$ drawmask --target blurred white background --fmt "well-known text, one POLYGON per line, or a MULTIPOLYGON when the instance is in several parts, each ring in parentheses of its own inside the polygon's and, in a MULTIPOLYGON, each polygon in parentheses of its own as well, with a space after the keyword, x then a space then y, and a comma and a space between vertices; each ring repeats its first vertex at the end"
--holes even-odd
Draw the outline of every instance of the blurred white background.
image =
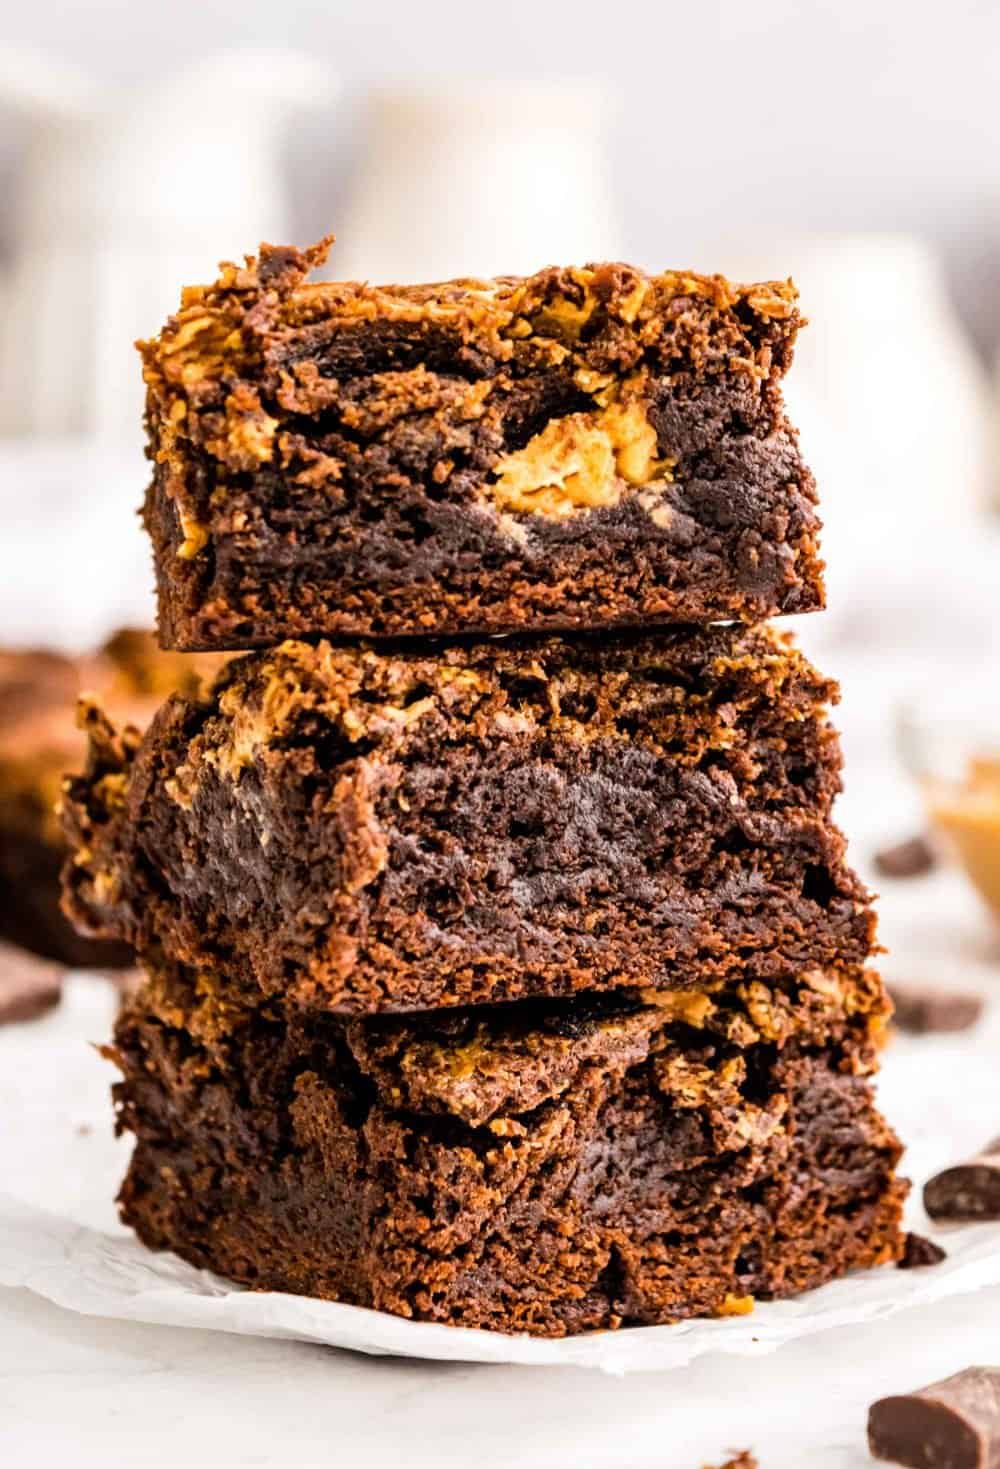
MULTIPOLYGON (((311 238, 335 224, 347 181, 363 147, 364 89, 373 82, 598 75, 617 83, 623 94, 609 137, 614 179, 620 195, 624 252, 643 264, 702 257, 706 240, 717 243, 719 269, 745 249, 746 237, 799 231, 881 230, 916 232, 941 249, 951 289, 984 353, 994 348, 1000 327, 1000 9, 989 0, 955 0, 945 8, 914 0, 701 0, 697 3, 611 5, 590 0, 511 0, 498 7, 439 0, 404 6, 396 0, 244 0, 237 6, 222 0, 36 0, 32 5, 6 0, 0 7, 0 40, 39 47, 91 70, 110 86, 153 80, 203 53, 236 45, 290 46, 330 64, 348 91, 329 111, 300 126, 290 144, 297 238, 311 238)), ((2 127, 0 149, 8 176, 20 145, 15 126, 2 127)), ((246 248, 245 240, 222 241, 220 252, 246 248)))
POLYGON ((500 9, 441 0, 421 4, 185 0, 137 4, 128 0, 0 0, 0 503, 7 531, 0 587, 0 639, 88 642, 123 615, 150 618, 148 561, 131 512, 141 496, 141 386, 131 338, 157 329, 184 281, 209 279, 219 257, 238 257, 265 236, 305 242, 336 230, 330 273, 396 279, 535 268, 546 263, 618 255, 653 269, 682 264, 744 277, 794 274, 810 319, 788 386, 789 405, 822 488, 831 612, 808 623, 807 643, 953 660, 957 651, 986 657, 995 638, 997 567, 998 397, 994 384, 1000 320, 1000 6, 969 0, 941 9, 897 0, 668 4, 512 0, 500 9))

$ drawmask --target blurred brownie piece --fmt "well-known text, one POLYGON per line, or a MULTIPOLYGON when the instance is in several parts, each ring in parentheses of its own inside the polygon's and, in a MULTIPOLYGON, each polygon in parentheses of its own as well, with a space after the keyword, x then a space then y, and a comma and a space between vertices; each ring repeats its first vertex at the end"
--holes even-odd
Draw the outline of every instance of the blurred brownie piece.
POLYGON ((879 850, 874 856, 874 865, 879 875, 897 880, 904 880, 927 874, 937 866, 937 854, 928 835, 920 834, 879 850))
POLYGON ((934 1220, 963 1222, 1000 1219, 1000 1139, 994 1139, 975 1157, 946 1168, 928 1179, 922 1191, 925 1211, 934 1220))
POLYGON ((144 726, 170 689, 196 689, 199 675, 219 667, 222 659, 160 652, 151 633, 123 628, 96 655, 74 658, 46 650, 0 651, 0 937, 72 967, 125 965, 131 962, 131 949, 119 941, 96 941, 77 936, 59 909, 59 872, 65 856, 65 843, 57 811, 64 772, 81 763, 87 743, 76 722, 76 702, 82 690, 97 692, 120 717, 144 726))
POLYGON ((853 1269, 895 1260, 901 1252, 900 1211, 907 1187, 894 1176, 900 1145, 873 1106, 868 1075, 877 1063, 872 1024, 885 1008, 876 976, 844 971, 819 1009, 808 975, 756 990, 646 996, 629 993, 399 1016, 347 1017, 306 1012, 282 1002, 247 1009, 235 1003, 213 976, 159 964, 119 1017, 111 1054, 124 1074, 115 1091, 120 1128, 138 1139, 120 1197, 123 1218, 145 1242, 249 1285, 351 1302, 421 1320, 544 1336, 752 1311, 755 1300, 792 1296, 853 1269), (763 1010, 795 1018, 777 1040, 759 1020, 763 1010))
POLYGON ((161 638, 175 649, 228 649, 272 644, 285 636, 455 634, 762 618, 817 609, 824 599, 813 482, 785 414, 780 386, 801 321, 790 281, 744 286, 683 270, 651 276, 623 263, 545 269, 534 275, 404 287, 306 281, 326 253, 327 243, 308 251, 266 246, 242 267, 226 264, 214 285, 186 289, 178 312, 143 350, 151 478, 144 514, 155 552, 161 638))
POLYGON ((926 984, 914 984, 892 980, 888 986, 894 1009, 894 1021, 900 1029, 914 1034, 951 1033, 969 1029, 981 1019, 985 1004, 983 995, 926 984))
POLYGON ((874 919, 867 893, 845 862, 844 839, 830 817, 840 780, 840 749, 826 709, 836 690, 778 632, 730 626, 681 632, 384 651, 291 641, 235 661, 202 697, 169 700, 142 741, 135 731, 119 733, 95 706, 90 712, 91 749, 86 773, 67 783, 64 813, 73 853, 65 868, 66 909, 86 932, 197 965, 222 966, 232 987, 287 995, 304 1006, 353 1010, 414 1009, 635 985, 675 988, 788 974, 863 962, 872 950, 874 919))

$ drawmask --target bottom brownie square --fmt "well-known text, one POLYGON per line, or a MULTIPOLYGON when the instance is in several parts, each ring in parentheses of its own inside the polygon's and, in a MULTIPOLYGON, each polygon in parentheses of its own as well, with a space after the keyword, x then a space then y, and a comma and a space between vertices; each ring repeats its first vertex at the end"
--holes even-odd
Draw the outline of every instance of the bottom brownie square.
POLYGON ((548 1336, 752 1309, 754 1298, 784 1297, 901 1254, 900 1212, 907 1185, 894 1176, 900 1145, 873 1105, 869 1081, 888 1007, 878 977, 863 969, 807 972, 778 986, 751 982, 710 992, 640 993, 367 1019, 230 1006, 219 998, 218 980, 162 965, 125 1006, 110 1053, 125 1077, 115 1087, 120 1127, 138 1140, 120 1198, 123 1217, 145 1241, 248 1285, 342 1300, 423 1320, 548 1336))

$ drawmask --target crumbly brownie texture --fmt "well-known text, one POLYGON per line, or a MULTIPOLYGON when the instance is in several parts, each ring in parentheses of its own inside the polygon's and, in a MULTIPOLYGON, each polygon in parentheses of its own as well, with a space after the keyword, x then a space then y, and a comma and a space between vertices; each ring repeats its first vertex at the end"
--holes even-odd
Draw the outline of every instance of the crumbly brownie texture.
POLYGON ((115 1090, 120 1126, 139 1140, 120 1197, 122 1215, 146 1243, 253 1286, 338 1299, 428 1321, 548 1335, 751 1310, 755 1298, 787 1297, 855 1268, 897 1259, 904 1246, 898 1220, 906 1186, 892 1176, 900 1147, 873 1107, 869 1083, 887 1007, 877 976, 860 970, 815 972, 780 986, 732 986, 719 992, 631 993, 398 1017, 310 1016, 281 1004, 253 1012, 219 1000, 219 982, 161 966, 119 1019, 112 1055, 125 1075, 115 1090))
POLYGON ((0 651, 0 937, 72 967, 125 965, 131 962, 131 950, 121 942, 89 940, 76 934, 60 911, 60 871, 67 851, 57 810, 63 774, 83 760, 87 741, 76 725, 75 704, 82 689, 96 691, 118 715, 144 725, 151 719, 164 695, 175 689, 194 692, 200 676, 219 671, 223 659, 160 652, 150 632, 126 629, 117 632, 98 654, 75 659, 48 650, 0 651))
POLYGON ((816 965, 863 962, 872 949, 874 921, 867 894, 844 862, 844 842, 829 813, 839 782, 840 752, 824 706, 835 690, 777 633, 729 626, 696 632, 387 652, 291 642, 239 660, 202 701, 172 700, 142 740, 117 734, 94 709, 88 771, 68 784, 63 808, 74 853, 65 870, 65 910, 89 933, 164 948, 173 959, 225 970, 227 984, 287 995, 304 1006, 354 1010, 419 1009, 638 984, 674 988, 751 973, 764 978, 816 965))
POLYGON ((543 271, 533 276, 410 287, 305 282, 306 273, 325 258, 326 242, 307 252, 266 246, 242 268, 226 264, 214 286, 189 288, 158 338, 142 343, 152 477, 144 515, 154 545, 161 635, 167 646, 192 649, 269 645, 287 636, 451 634, 741 619, 812 610, 824 603, 814 485, 785 416, 780 388, 801 320, 790 282, 743 286, 683 271, 651 276, 622 263, 543 271))

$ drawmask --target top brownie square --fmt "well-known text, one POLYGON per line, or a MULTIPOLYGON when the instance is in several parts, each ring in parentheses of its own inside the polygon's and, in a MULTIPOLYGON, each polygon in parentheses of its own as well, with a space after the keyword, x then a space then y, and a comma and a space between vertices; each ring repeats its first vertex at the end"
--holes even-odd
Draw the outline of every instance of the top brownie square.
POLYGON ((546 269, 535 275, 407 287, 306 281, 326 254, 327 242, 307 251, 266 246, 242 268, 227 264, 214 286, 189 288, 159 336, 142 344, 152 477, 144 517, 154 545, 162 642, 180 650, 266 646, 288 636, 410 636, 760 619, 816 609, 824 602, 814 484, 784 413, 780 386, 801 320, 791 283, 733 286, 722 277, 670 271, 653 277, 623 263, 546 269))

